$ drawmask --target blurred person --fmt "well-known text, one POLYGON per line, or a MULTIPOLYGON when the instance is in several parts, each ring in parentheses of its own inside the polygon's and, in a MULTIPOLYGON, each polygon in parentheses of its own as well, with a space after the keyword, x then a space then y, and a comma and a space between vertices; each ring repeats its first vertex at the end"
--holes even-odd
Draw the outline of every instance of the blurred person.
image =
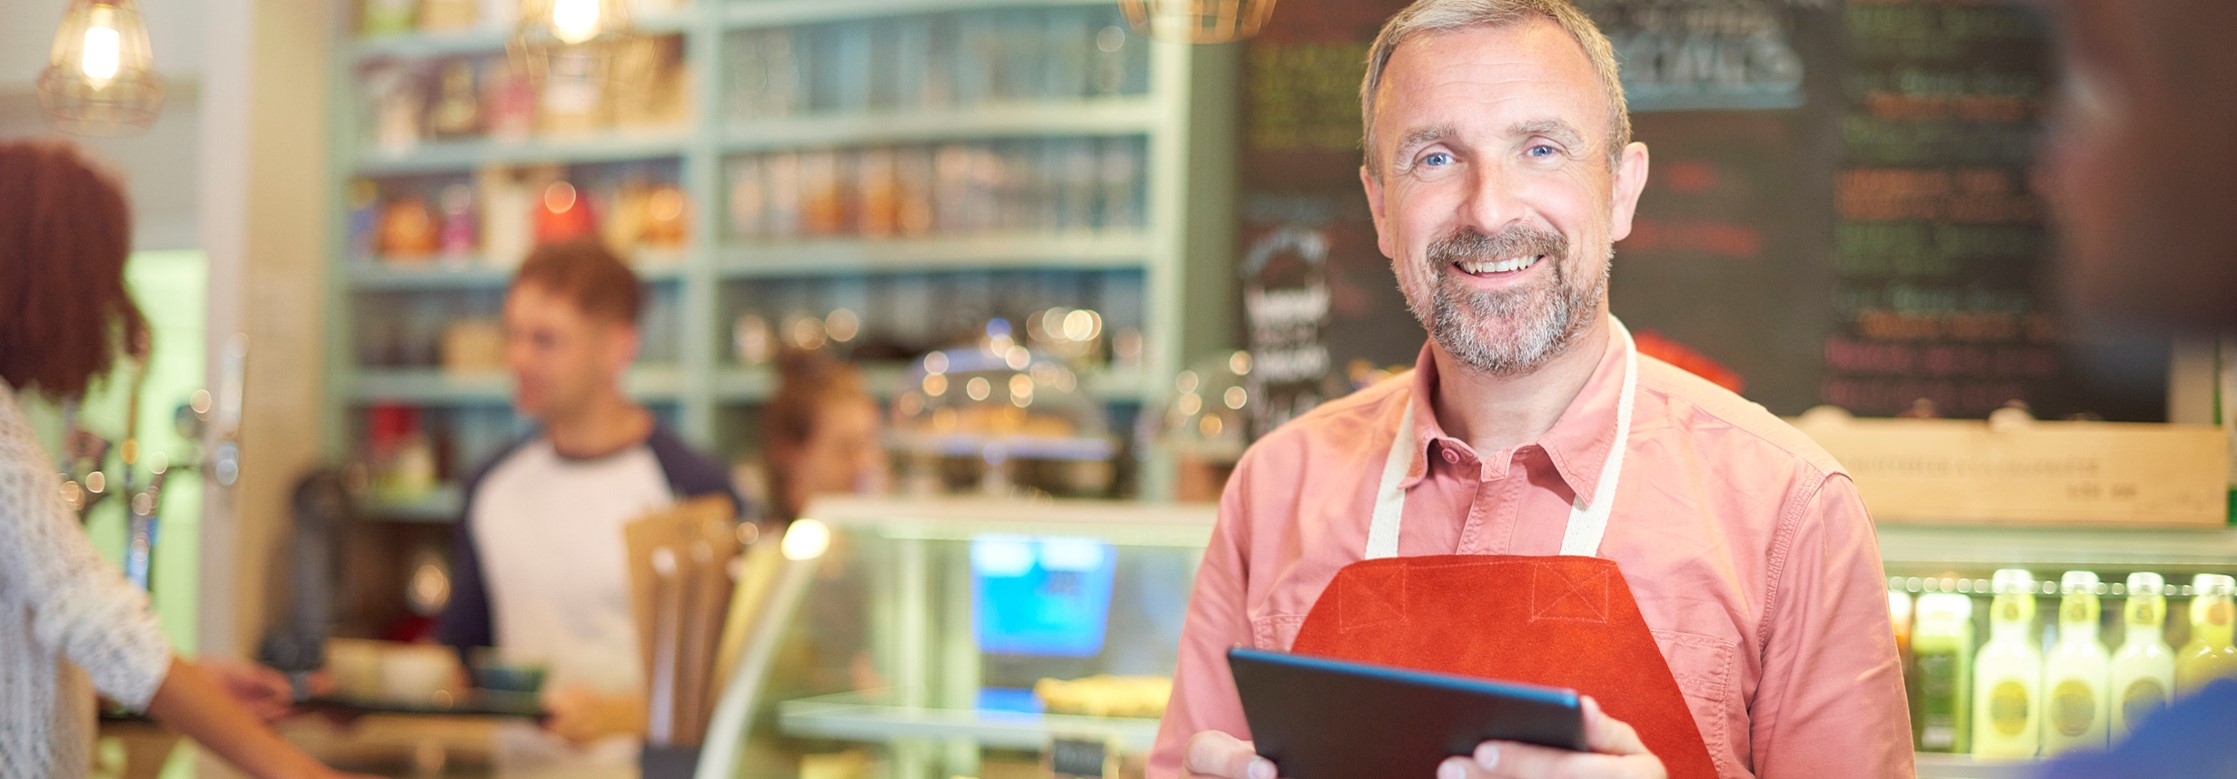
POLYGON ((821 353, 788 349, 778 356, 779 387, 762 409, 769 519, 782 526, 798 518, 811 499, 820 495, 875 492, 884 484, 886 464, 879 436, 879 409, 855 366, 821 353))
POLYGON ((2053 115, 2042 183, 2052 205, 2064 254, 2063 281, 2069 300, 2084 318, 2213 332, 2237 330, 2237 220, 2229 216, 2237 197, 2237 60, 2224 37, 2237 26, 2237 3, 2221 0, 2042 0, 2054 8, 2062 41, 2063 93, 2053 115))
POLYGON ((0 141, 0 779, 65 779, 85 776, 92 767, 96 693, 175 729, 252 777, 325 777, 338 775, 277 736, 261 721, 288 713, 286 681, 272 670, 237 662, 196 663, 174 656, 147 598, 101 557, 62 500, 56 461, 36 441, 18 398, 74 399, 109 371, 120 348, 142 360, 150 347, 147 325, 125 284, 131 229, 129 208, 122 184, 66 143, 0 141))
POLYGON ((1568 0, 1418 0, 1388 21, 1369 52, 1361 97, 1365 157, 1359 174, 1379 241, 1411 310, 1430 335, 1412 371, 1318 407, 1251 445, 1229 481, 1188 609, 1171 698, 1150 758, 1149 775, 1273 779, 1283 767, 1255 753, 1224 653, 1234 645, 1581 689, 1585 752, 1492 741, 1437 764, 1438 779, 1482 777, 1909 777, 1915 771, 1906 701, 1873 526, 1851 478, 1824 450, 1756 404, 1639 351, 1610 312, 1606 290, 1616 242, 1626 237, 1649 170, 1648 148, 1633 141, 1616 59, 1608 39, 1568 0), (1358 630, 1343 620, 1357 613, 1394 615, 1358 630))
POLYGON ((692 451, 622 390, 622 383, 639 350, 642 293, 638 278, 616 255, 594 240, 539 245, 521 264, 506 294, 503 316, 515 411, 535 424, 534 431, 498 454, 468 480, 452 558, 453 595, 436 626, 437 639, 462 650, 491 646, 501 661, 545 666, 546 733, 507 729, 498 753, 510 764, 563 759, 616 765, 633 760, 647 721, 646 678, 632 606, 623 530, 629 522, 688 498, 723 494, 744 511, 721 465, 692 451))
MULTIPOLYGON (((2061 277, 2070 304, 2089 325, 2145 325, 2212 337, 2237 331, 2237 221, 2227 214, 2237 199, 2237 149, 2230 132, 2237 124, 2237 54, 2223 38, 2237 26, 2237 3, 2221 0, 2048 0, 2058 21, 2063 92, 2052 115, 2049 146, 2039 183, 2052 204, 2063 251, 2061 277)), ((2237 718, 2237 681, 2218 680, 2151 716, 2107 751, 2063 756, 2040 771, 2044 779, 2168 779, 2237 775, 2237 742, 2226 737, 2227 723, 2237 718)))

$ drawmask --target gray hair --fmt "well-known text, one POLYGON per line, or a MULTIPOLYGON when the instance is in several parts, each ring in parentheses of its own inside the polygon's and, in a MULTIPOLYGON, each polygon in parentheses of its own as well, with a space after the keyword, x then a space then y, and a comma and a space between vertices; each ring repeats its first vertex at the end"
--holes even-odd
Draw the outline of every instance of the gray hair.
POLYGON ((1617 60, 1609 40, 1587 16, 1568 0, 1417 0, 1384 24, 1369 53, 1360 93, 1363 128, 1363 150, 1366 167, 1379 178, 1383 168, 1374 155, 1374 131, 1375 103, 1384 71, 1397 47, 1408 39, 1424 33, 1443 32, 1476 27, 1509 25, 1539 17, 1554 22, 1579 44, 1598 77, 1610 105, 1609 159, 1612 167, 1631 140, 1631 125, 1617 60))

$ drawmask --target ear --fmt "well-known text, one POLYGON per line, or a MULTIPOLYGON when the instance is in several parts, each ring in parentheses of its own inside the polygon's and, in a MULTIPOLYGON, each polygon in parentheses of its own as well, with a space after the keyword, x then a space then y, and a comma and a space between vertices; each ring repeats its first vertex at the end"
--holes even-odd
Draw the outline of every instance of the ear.
POLYGON ((608 325, 607 342, 607 367, 612 375, 621 376, 635 361, 639 354, 641 346, 641 335, 634 325, 620 324, 608 325))
POLYGON ((1363 164, 1360 168, 1360 177, 1376 231, 1378 247, 1385 257, 1394 258, 1398 255, 1393 250, 1392 232, 1388 225, 1384 200, 1384 189, 1380 179, 1363 164))
POLYGON ((1634 142, 1627 145, 1618 161, 1618 167, 1614 174, 1611 222, 1611 242, 1622 240, 1628 236, 1632 229, 1636 206, 1649 174, 1649 153, 1646 144, 1634 142))

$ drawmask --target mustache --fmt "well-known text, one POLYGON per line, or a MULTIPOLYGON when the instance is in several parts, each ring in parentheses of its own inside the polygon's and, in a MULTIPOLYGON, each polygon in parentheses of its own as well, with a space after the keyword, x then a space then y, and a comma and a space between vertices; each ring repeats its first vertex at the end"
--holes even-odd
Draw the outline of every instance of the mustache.
POLYGON ((1553 259, 1567 257, 1568 241, 1562 234, 1517 224, 1488 235, 1469 227, 1458 228, 1432 242, 1427 248, 1428 259, 1435 265, 1443 265, 1467 259, 1493 259, 1518 256, 1543 255, 1553 259))

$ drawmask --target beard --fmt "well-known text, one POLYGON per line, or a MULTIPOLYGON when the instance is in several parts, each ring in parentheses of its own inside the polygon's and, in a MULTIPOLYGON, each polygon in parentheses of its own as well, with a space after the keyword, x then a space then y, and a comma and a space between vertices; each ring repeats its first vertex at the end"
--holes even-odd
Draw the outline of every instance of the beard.
POLYGON ((1493 376, 1511 376, 1531 372, 1567 350, 1590 323, 1590 317, 1606 294, 1613 245, 1605 248, 1611 257, 1598 276, 1582 284, 1571 284, 1572 263, 1567 238, 1557 233, 1516 225, 1489 236, 1470 228, 1461 228, 1432 242, 1426 250, 1431 282, 1426 294, 1407 294, 1409 308, 1442 349, 1468 367, 1493 376), (1501 291, 1477 291, 1445 270, 1458 261, 1495 259, 1518 256, 1540 256, 1551 265, 1540 282, 1525 288, 1501 291))

